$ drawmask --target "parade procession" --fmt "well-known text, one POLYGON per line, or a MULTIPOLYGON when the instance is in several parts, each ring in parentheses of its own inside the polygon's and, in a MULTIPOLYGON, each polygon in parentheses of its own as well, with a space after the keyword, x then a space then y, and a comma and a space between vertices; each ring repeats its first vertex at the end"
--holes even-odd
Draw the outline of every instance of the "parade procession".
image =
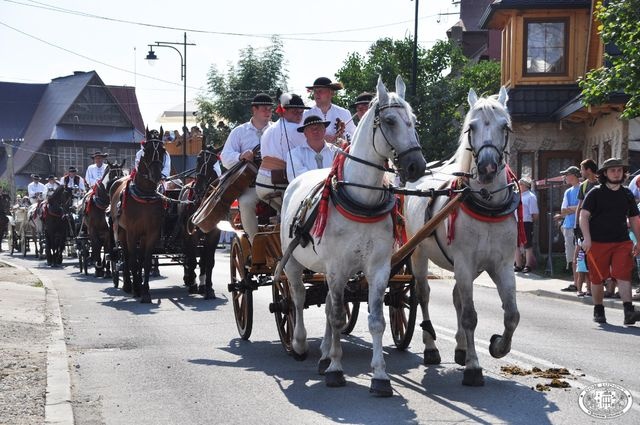
POLYGON ((200 16, 180 26, 165 16, 187 17, 168 5, 158 5, 166 14, 130 15, 140 5, 112 5, 99 10, 93 5, 0 2, 0 32, 8 31, 17 46, 25 34, 42 49, 63 49, 45 84, 8 76, 0 77, 0 240, 0 424, 342 423, 346 424, 501 423, 526 424, 594 423, 611 419, 626 425, 640 422, 640 378, 633 372, 640 345, 640 253, 640 87, 620 78, 636 49, 619 38, 620 21, 637 13, 636 0, 480 0, 409 1, 401 6, 378 0, 346 5, 331 1, 326 6, 353 12, 350 17, 304 27, 295 23, 301 14, 299 3, 284 1, 279 12, 250 0, 233 30, 217 14, 238 12, 237 5, 218 5, 215 30, 200 16), (18 30, 31 6, 35 18, 87 23, 103 29, 112 49, 124 37, 106 28, 130 28, 129 43, 179 35, 184 41, 148 41, 146 60, 162 67, 133 72, 133 85, 118 82, 124 67, 116 57, 94 61, 77 38, 72 44, 18 30), (163 63, 179 53, 180 81, 163 63), (369 39, 367 51, 356 41, 358 32, 369 39))

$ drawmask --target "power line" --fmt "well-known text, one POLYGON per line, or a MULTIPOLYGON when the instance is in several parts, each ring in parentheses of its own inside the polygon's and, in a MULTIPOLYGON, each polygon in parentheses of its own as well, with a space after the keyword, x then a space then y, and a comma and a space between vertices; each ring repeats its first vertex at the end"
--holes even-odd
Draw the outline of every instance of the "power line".
MULTIPOLYGON (((218 35, 269 39, 276 35, 284 40, 326 42, 372 43, 371 40, 318 39, 314 38, 301 38, 295 36, 316 35, 323 35, 365 31, 373 29, 377 29, 399 25, 413 22, 413 20, 408 20, 372 26, 328 31, 319 32, 287 33, 273 33, 269 34, 251 33, 229 32, 215 31, 155 24, 137 21, 133 21, 102 16, 76 10, 59 7, 33 0, 29 0, 32 4, 28 4, 14 0, 5 0, 3 1, 18 5, 46 10, 83 17, 140 26, 163 29, 186 31, 196 33, 218 35)), ((419 20, 432 18, 440 16, 442 14, 422 15, 419 20)))

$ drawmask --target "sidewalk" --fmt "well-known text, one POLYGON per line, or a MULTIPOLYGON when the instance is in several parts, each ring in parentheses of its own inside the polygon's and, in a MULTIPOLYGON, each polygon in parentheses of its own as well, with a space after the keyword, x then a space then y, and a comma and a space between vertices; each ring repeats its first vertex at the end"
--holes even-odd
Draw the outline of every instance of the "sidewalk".
MULTIPOLYGON (((59 300, 55 287, 42 270, 28 270, 11 263, 11 256, 0 254, 0 389, 0 423, 15 423, 19 417, 20 423, 31 424, 50 423, 73 424, 73 414, 71 406, 71 392, 64 330, 60 314, 59 300)), ((532 273, 516 273, 517 291, 531 293, 539 296, 557 298, 592 305, 591 297, 579 298, 572 292, 564 292, 560 290, 570 283, 567 279, 549 278, 532 273)), ((433 278, 453 280, 453 274, 432 265, 430 269, 433 278)), ((475 280, 476 285, 495 288, 488 274, 484 273, 475 280)), ((622 309, 622 302, 618 299, 604 299, 604 307, 622 309)))
MULTIPOLYGON (((578 297, 575 292, 564 292, 560 290, 573 283, 568 279, 552 278, 534 273, 520 273, 515 273, 516 279, 516 288, 517 292, 523 292, 532 293, 539 296, 561 299, 578 302, 588 305, 593 305, 591 296, 582 297, 578 297)), ((453 280, 453 273, 430 264, 429 272, 438 278, 453 280)), ((480 275, 473 284, 482 286, 495 288, 495 285, 486 272, 480 275)), ((618 298, 603 299, 603 304, 605 308, 610 308, 623 309, 622 301, 618 298)), ((640 305, 638 300, 633 303, 640 305)))

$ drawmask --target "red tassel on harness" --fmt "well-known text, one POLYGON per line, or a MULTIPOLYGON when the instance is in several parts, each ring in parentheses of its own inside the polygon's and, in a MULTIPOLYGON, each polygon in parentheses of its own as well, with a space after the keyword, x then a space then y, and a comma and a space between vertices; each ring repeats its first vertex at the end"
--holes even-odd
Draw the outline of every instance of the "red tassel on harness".
MULTIPOLYGON (((311 234, 321 239, 327 223, 328 213, 328 205, 330 197, 331 183, 333 178, 339 174, 341 174, 341 170, 347 157, 343 155, 336 155, 330 172, 325 180, 320 201, 319 200, 318 213, 315 222, 311 230, 311 234)), ((347 147, 346 151, 348 151, 347 147)))

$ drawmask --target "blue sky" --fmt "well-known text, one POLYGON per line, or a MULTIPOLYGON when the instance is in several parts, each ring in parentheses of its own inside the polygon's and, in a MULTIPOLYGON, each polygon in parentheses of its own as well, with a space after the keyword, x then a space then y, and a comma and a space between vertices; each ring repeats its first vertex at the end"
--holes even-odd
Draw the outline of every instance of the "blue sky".
MULTIPOLYGON (((283 39, 289 77, 289 90, 305 95, 305 89, 318 75, 332 78, 350 52, 365 52, 372 42, 381 37, 401 38, 413 34, 415 3, 410 0, 329 0, 314 2, 288 0, 267 2, 254 0, 216 1, 111 0, 107 1, 41 0, 0 0, 0 54, 3 60, 0 70, 0 81, 43 83, 75 71, 96 70, 106 84, 135 86, 143 117, 146 122, 153 123, 163 111, 182 104, 183 87, 180 78, 180 59, 177 53, 165 48, 155 49, 159 59, 153 67, 144 60, 149 45, 156 41, 182 42, 185 29, 188 42, 197 44, 187 49, 187 98, 192 99, 205 89, 207 72, 213 64, 224 71, 229 62, 236 62, 239 50, 249 45, 258 49, 268 44, 270 34, 280 34, 283 39)), ((446 30, 458 20, 459 6, 453 5, 451 0, 422 0, 419 5, 419 27, 418 36, 421 46, 428 48, 437 40, 446 38, 446 30), (441 15, 448 12, 456 15, 441 15)))

